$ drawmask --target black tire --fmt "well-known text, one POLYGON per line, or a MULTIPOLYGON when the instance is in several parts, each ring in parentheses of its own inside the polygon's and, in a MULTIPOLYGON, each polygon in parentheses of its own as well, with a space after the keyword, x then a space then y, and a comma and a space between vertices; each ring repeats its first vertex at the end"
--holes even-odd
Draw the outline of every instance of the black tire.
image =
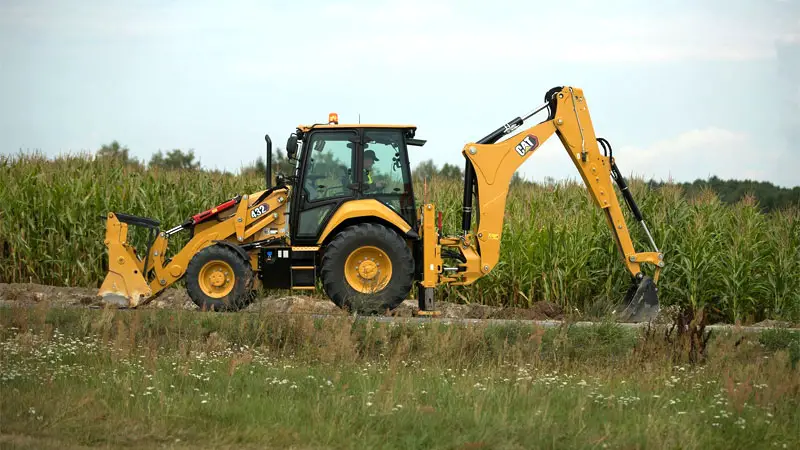
POLYGON ((394 309, 401 304, 413 287, 414 261, 412 254, 405 241, 394 231, 379 224, 365 223, 345 228, 326 246, 321 263, 321 278, 324 290, 336 305, 344 309, 361 314, 377 314, 394 309), (361 292, 350 285, 345 274, 345 264, 348 258, 354 251, 366 246, 378 248, 391 263, 392 271, 391 276, 382 288, 368 293, 361 292))
POLYGON ((201 250, 191 259, 186 272, 186 285, 188 294, 192 300, 201 310, 214 311, 236 311, 248 306, 252 298, 252 293, 254 281, 254 274, 249 262, 233 249, 222 245, 211 245, 201 250), (224 263, 231 268, 233 277, 233 286, 226 295, 219 297, 208 295, 201 286, 201 272, 206 265, 213 262, 224 263))

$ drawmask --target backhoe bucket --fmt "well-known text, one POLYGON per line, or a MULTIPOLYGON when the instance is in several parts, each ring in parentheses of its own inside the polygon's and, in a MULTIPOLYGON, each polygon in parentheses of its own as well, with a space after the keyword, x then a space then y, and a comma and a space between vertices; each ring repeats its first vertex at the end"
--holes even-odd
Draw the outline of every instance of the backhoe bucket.
POLYGON ((659 302, 657 293, 658 289, 650 276, 644 276, 640 282, 631 286, 626 295, 623 304, 624 309, 618 315, 618 320, 622 322, 648 322, 653 320, 657 317, 659 310, 659 302))
POLYGON ((136 254, 134 247, 127 242, 128 224, 141 225, 157 230, 157 222, 150 220, 122 214, 108 213, 107 218, 105 244, 108 251, 108 272, 97 294, 102 298, 103 303, 121 307, 135 308, 152 296, 152 292, 143 275, 146 261, 141 260, 136 254))

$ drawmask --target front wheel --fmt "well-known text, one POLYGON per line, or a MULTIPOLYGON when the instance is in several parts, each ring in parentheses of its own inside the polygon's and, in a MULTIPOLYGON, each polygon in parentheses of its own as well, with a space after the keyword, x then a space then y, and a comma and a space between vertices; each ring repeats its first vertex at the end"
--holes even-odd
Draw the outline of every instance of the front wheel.
POLYGON ((396 232, 380 224, 366 223, 348 227, 339 233, 326 248, 321 263, 321 278, 325 292, 339 307, 363 314, 373 314, 395 309, 406 297, 413 287, 414 262, 412 254, 405 242, 396 232))
POLYGON ((221 245, 212 245, 203 249, 193 256, 186 270, 186 284, 188 294, 194 303, 202 310, 227 311, 236 311, 248 305, 254 281, 253 271, 248 261, 231 248, 221 245))

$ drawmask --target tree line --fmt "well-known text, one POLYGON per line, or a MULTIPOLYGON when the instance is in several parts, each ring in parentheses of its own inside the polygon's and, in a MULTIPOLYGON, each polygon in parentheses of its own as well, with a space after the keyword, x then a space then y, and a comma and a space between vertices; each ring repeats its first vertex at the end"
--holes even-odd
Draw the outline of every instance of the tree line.
MULTIPOLYGON (((160 150, 152 155, 147 167, 153 168, 201 170, 201 165, 199 160, 195 160, 194 150, 191 149, 185 152, 179 149, 173 149, 165 153, 160 150)), ((99 159, 104 159, 108 158, 122 161, 124 164, 136 166, 144 169, 145 163, 130 155, 130 149, 126 146, 122 146, 118 141, 114 140, 109 144, 104 144, 96 151, 95 156, 99 159)))
MULTIPOLYGON (((767 212, 791 206, 800 206, 800 186, 785 188, 764 181, 728 179, 721 179, 715 175, 707 179, 697 179, 691 182, 667 182, 652 180, 646 182, 651 189, 658 189, 668 185, 681 187, 687 197, 691 198, 708 189, 716 193, 722 202, 730 204, 738 202, 747 195, 754 196, 763 212, 767 212)), ((203 170, 192 149, 185 151, 178 149, 173 149, 166 152, 160 150, 153 154, 146 166, 150 168, 194 170, 203 170)), ((464 175, 462 166, 446 163, 439 168, 432 160, 426 160, 419 163, 412 171, 412 177, 418 181, 434 178, 457 180, 462 180, 464 175)), ((102 146, 96 153, 96 158, 112 158, 120 160, 127 164, 145 168, 145 163, 131 156, 129 148, 121 145, 117 140, 102 146)), ((288 159, 281 148, 277 148, 272 157, 272 174, 292 175, 294 170, 294 162, 288 159)), ((266 168, 264 156, 258 156, 256 160, 242 167, 240 175, 264 175, 266 168)), ((513 175, 511 185, 534 182, 524 179, 518 172, 513 175)))
MULTIPOLYGON (((697 179, 692 182, 672 182, 668 184, 680 186, 689 198, 699 195, 703 190, 710 189, 718 195, 721 201, 729 204, 738 202, 747 195, 754 195, 762 211, 766 212, 791 206, 800 206, 800 185, 792 188, 784 188, 768 182, 751 180, 721 179, 715 175, 707 179, 697 179)), ((668 183, 652 180, 647 183, 652 189, 658 189, 668 183)))

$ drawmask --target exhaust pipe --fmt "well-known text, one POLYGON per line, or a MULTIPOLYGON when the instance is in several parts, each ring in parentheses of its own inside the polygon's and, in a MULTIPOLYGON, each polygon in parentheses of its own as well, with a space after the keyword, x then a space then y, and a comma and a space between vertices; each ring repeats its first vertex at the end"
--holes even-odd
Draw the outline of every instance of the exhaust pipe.
POLYGON ((271 139, 268 134, 265 134, 266 148, 266 172, 265 176, 266 180, 265 188, 269 190, 272 186, 272 167, 271 169, 272 162, 272 143, 271 139))

